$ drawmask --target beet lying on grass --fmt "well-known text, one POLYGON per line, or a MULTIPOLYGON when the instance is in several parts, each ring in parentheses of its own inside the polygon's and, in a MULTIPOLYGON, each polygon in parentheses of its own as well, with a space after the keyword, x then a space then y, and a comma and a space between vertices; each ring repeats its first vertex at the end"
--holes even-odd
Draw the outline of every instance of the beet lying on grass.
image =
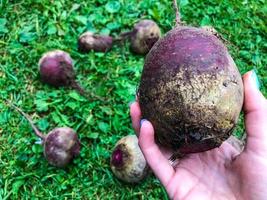
POLYGON ((44 147, 44 155, 48 162, 52 165, 58 167, 64 167, 72 161, 75 157, 79 155, 80 151, 80 142, 74 130, 68 127, 62 127, 56 128, 51 131, 46 135, 45 135, 38 130, 38 129, 34 124, 30 117, 19 108, 14 105, 9 103, 12 107, 23 115, 29 122, 34 131, 34 132, 38 137, 42 139, 42 143, 44 147))
POLYGON ((149 51, 158 40, 160 38, 161 34, 160 28, 158 26, 153 20, 140 20, 136 25, 135 23, 134 28, 130 39, 131 43, 130 47, 133 52, 139 54, 147 54, 149 51))
POLYGON ((146 58, 141 78, 138 95, 141 109, 143 117, 151 121, 155 129, 155 138, 157 143, 174 151, 178 154, 182 154, 201 152, 217 147, 230 136, 237 122, 243 103, 243 85, 241 76, 233 60, 224 44, 216 36, 205 29, 181 25, 179 12, 176 6, 176 27, 170 31, 153 46, 146 58))
POLYGON ((110 163, 111 167, 112 170, 116 177, 123 181, 130 183, 136 183, 142 180, 148 174, 149 170, 147 163, 139 147, 137 137, 134 135, 128 135, 119 140, 115 146, 115 147, 112 154, 110 163))
POLYGON ((116 41, 124 40, 129 38, 130 40, 130 50, 135 53, 143 55, 147 54, 154 44, 157 42, 161 35, 161 33, 160 29, 156 23, 152 20, 144 19, 146 20, 142 20, 135 24, 133 30, 128 32, 122 33, 119 38, 116 39, 116 41))
POLYGON ((92 32, 88 31, 87 31, 80 36, 78 40, 78 47, 79 51, 86 53, 91 51, 92 50, 96 52, 105 52, 109 51, 112 47, 113 42, 113 38, 111 36, 99 35, 93 34, 92 32))
POLYGON ((39 61, 39 69, 41 78, 44 83, 57 87, 65 86, 68 87, 75 89, 77 91, 83 96, 90 100, 95 99, 101 100, 103 99, 91 93, 90 94, 83 89, 75 79, 76 77, 75 72, 73 66, 73 62, 69 54, 61 50, 54 50, 46 53, 45 53, 39 61))

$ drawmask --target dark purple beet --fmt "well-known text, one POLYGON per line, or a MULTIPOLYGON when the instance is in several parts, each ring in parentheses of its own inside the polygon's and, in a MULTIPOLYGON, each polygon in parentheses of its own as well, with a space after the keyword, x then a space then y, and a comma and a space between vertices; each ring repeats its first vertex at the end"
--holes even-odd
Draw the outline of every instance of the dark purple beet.
POLYGON ((38 130, 38 129, 34 124, 30 117, 19 108, 14 105, 10 103, 9 103, 12 107, 23 115, 29 122, 34 131, 35 134, 42 139, 42 143, 44 146, 44 155, 45 157, 51 165, 58 167, 64 167, 68 165, 75 157, 79 155, 80 151, 80 142, 74 130, 68 127, 64 127, 56 128, 51 131, 46 135, 45 135, 38 130))
POLYGON ((59 50, 56 50, 48 52, 47 53, 43 55, 39 62, 40 73, 42 81, 53 86, 59 87, 60 86, 71 86, 75 80, 75 73, 73 67, 73 62, 69 54, 63 51, 59 50))
POLYGON ((86 53, 91 51, 92 50, 96 52, 105 52, 109 51, 112 47, 113 42, 113 38, 110 36, 100 35, 96 35, 91 32, 87 31, 80 36, 78 40, 78 47, 79 51, 84 52, 86 53))
POLYGON ((183 154, 201 152, 217 147, 230 136, 237 122, 243 103, 243 85, 241 76, 236 66, 227 49, 221 41, 211 33, 201 28, 190 27, 181 25, 179 12, 177 12, 176 19, 176 27, 169 32, 153 46, 146 58, 139 88, 139 101, 143 117, 151 121, 155 129, 155 139, 161 145, 183 154))
POLYGON ((110 164, 112 170, 116 177, 123 181, 130 183, 136 183, 142 180, 148 173, 149 172, 147 163, 139 147, 137 137, 134 135, 128 135, 119 140, 115 146, 111 157, 110 164))
POLYGON ((44 154, 46 158, 50 164, 59 167, 63 167, 67 165, 73 158, 79 155, 80 149, 80 143, 78 139, 77 135, 73 129, 66 127, 62 127, 60 128, 56 128, 49 132, 44 141, 44 154))
POLYGON ((89 93, 82 88, 75 79, 76 77, 75 72, 73 66, 73 62, 69 54, 61 50, 53 50, 55 51, 50 51, 44 54, 40 60, 39 61, 39 65, 40 75, 43 82, 50 85, 57 87, 64 86, 72 88, 76 90, 83 96, 90 100, 94 99, 103 100, 103 99, 99 97, 92 93, 89 93))

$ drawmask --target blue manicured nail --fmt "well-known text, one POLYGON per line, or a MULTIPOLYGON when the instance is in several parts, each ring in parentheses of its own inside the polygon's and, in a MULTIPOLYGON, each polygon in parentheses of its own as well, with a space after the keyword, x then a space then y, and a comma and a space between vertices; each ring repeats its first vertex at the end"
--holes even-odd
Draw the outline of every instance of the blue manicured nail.
POLYGON ((253 70, 252 71, 251 77, 254 83, 258 90, 259 88, 260 90, 260 85, 261 85, 258 77, 255 69, 253 70))
POLYGON ((128 106, 131 107, 131 105, 136 101, 132 101, 128 103, 128 106))
POLYGON ((148 120, 145 119, 141 119, 140 124, 140 128, 144 122, 148 120))

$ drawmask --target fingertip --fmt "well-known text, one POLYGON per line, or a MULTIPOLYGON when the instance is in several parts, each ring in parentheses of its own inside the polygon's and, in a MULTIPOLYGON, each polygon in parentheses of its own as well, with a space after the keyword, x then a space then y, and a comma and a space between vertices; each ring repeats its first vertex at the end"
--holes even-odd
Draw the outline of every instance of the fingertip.
POLYGON ((155 174, 166 188, 168 184, 171 179, 174 175, 174 169, 170 164, 167 158, 165 158, 157 144, 155 143, 154 136, 154 129, 152 123, 147 120, 143 119, 141 124, 139 140, 139 145, 149 165, 155 174))
POLYGON ((139 139, 139 145, 144 148, 148 148, 155 144, 154 139, 154 130, 152 125, 148 120, 144 119, 141 120, 141 125, 139 139))
POLYGON ((256 91, 258 91, 260 87, 260 82, 255 70, 252 70, 248 72, 243 75, 243 81, 245 89, 252 89, 256 91))
POLYGON ((139 116, 140 115, 141 117, 141 113, 139 103, 135 101, 136 102, 132 102, 130 105, 130 112, 131 116, 139 116))
POLYGON ((140 122, 140 132, 143 131, 141 132, 147 133, 149 129, 150 130, 154 128, 153 127, 151 123, 146 119, 142 119, 140 122))
POLYGON ((243 75, 243 81, 247 80, 250 76, 252 72, 252 70, 247 72, 243 75))
POLYGON ((134 101, 130 101, 132 102, 129 102, 128 106, 131 107, 132 104, 136 102, 134 101))
POLYGON ((135 97, 136 102, 139 102, 139 95, 137 93, 135 97))
POLYGON ((129 103, 130 110, 134 109, 136 107, 136 103, 138 102, 134 101, 129 103))
POLYGON ((244 110, 246 113, 252 111, 261 107, 266 101, 259 89, 259 81, 257 77, 256 72, 253 70, 250 71, 243 75, 244 93, 244 110))
POLYGON ((132 124, 133 129, 134 129, 137 136, 139 136, 140 124, 141 115, 141 111, 139 105, 139 103, 135 101, 136 102, 133 102, 130 106, 130 113, 132 124))
POLYGON ((251 148, 249 147, 255 146, 252 142, 258 141, 262 142, 266 141, 266 134, 267 124, 266 126, 267 118, 266 112, 267 110, 267 101, 259 89, 259 81, 257 77, 256 72, 253 70, 248 72, 243 76, 244 90, 244 105, 243 109, 245 114, 245 122, 247 137, 246 144, 246 148, 251 148))

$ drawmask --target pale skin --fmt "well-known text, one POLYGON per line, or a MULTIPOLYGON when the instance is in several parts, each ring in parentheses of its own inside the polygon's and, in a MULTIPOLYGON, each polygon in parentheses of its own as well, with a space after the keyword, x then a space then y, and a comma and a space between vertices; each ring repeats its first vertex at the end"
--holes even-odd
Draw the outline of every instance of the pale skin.
POLYGON ((144 119, 140 128, 140 121, 142 117, 139 105, 137 101, 130 105, 130 111, 133 127, 136 133, 139 137, 139 145, 149 165, 154 173, 162 183, 171 199, 180 200, 267 200, 267 101, 257 87, 250 71, 243 76, 244 89, 245 95, 243 110, 245 114, 245 124, 247 136, 245 146, 243 151, 233 146, 227 141, 223 143, 220 147, 212 150, 200 153, 190 154, 180 159, 173 167, 168 160, 172 152, 164 150, 155 143, 154 138, 154 130, 152 124, 144 119))

